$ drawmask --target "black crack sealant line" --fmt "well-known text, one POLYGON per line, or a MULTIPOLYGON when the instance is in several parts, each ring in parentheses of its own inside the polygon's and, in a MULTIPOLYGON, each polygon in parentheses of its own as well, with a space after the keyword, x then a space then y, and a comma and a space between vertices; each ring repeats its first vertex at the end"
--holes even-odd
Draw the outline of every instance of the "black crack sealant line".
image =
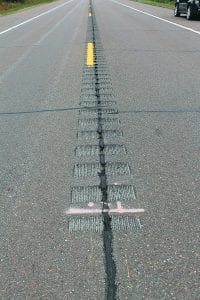
POLYGON ((95 65, 94 63, 95 79, 95 95, 97 100, 98 120, 98 126, 97 131, 99 143, 98 142, 99 148, 99 160, 101 168, 101 172, 99 172, 100 184, 99 186, 102 194, 102 213, 103 229, 102 236, 103 240, 104 258, 106 277, 105 279, 106 283, 106 296, 105 294, 107 300, 115 300, 117 296, 116 271, 116 266, 113 255, 113 242, 112 219, 109 214, 108 193, 108 187, 106 170, 105 147, 103 128, 101 99, 99 89, 98 66, 98 61, 96 53, 95 34, 95 29, 92 5, 92 1, 90 0, 90 6, 92 14, 92 35, 94 47, 94 59, 95 65))

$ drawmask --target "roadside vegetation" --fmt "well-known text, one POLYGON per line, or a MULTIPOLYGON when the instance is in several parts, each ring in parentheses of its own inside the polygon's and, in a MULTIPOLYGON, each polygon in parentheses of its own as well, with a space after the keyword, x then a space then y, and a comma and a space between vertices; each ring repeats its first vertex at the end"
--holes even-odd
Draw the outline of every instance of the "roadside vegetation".
POLYGON ((158 6, 160 7, 171 8, 173 9, 175 5, 174 3, 176 2, 173 0, 134 0, 132 1, 148 4, 158 6))
MULTIPOLYGON (((3 15, 16 12, 17 11, 26 8, 36 5, 44 3, 48 3, 56 0, 0 0, 0 15, 3 15)), ((134 1, 147 4, 163 7, 170 8, 174 8, 174 0, 132 0, 134 1)))
POLYGON ((14 0, 8 1, 10 0, 4 1, 6 0, 0 0, 0 15, 7 15, 5 14, 13 13, 19 10, 23 9, 36 5, 44 3, 48 3, 54 1, 54 0, 20 0, 14 0))

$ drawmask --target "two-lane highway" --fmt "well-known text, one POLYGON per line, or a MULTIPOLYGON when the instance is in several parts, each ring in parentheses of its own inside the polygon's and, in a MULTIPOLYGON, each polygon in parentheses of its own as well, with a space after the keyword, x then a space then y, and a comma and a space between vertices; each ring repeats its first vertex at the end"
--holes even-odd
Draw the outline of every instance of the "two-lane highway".
POLYGON ((1 230, 0 259, 0 299, 67 299, 71 300, 118 299, 200 299, 199 278, 199 223, 200 167, 199 163, 200 147, 200 96, 199 78, 200 26, 199 21, 189 22, 184 18, 173 18, 171 10, 149 6, 125 0, 59 1, 32 8, 0 19, 0 226, 1 230))

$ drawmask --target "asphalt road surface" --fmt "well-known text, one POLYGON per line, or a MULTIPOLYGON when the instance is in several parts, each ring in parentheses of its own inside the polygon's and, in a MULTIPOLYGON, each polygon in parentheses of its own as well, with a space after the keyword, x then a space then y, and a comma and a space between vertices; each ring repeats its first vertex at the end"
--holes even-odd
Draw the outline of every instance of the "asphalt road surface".
POLYGON ((47 299, 84 300, 195 299, 200 299, 199 278, 199 246, 200 150, 200 70, 199 65, 200 43, 200 21, 186 21, 185 17, 175 18, 171 10, 145 5, 125 0, 72 0, 67 2, 60 0, 0 18, 0 232, 1 236, 0 257, 0 299, 47 299))

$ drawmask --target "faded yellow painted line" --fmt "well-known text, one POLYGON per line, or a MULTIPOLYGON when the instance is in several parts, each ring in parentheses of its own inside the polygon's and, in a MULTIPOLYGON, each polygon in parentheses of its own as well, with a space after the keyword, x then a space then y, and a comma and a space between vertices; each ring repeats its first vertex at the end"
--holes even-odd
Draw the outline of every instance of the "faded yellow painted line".
POLYGON ((94 64, 94 47, 93 42, 92 44, 91 42, 87 44, 87 61, 86 63, 88 67, 92 67, 94 64))
POLYGON ((128 260, 126 252, 125 254, 125 263, 127 270, 127 277, 130 278, 131 276, 129 268, 128 260))

